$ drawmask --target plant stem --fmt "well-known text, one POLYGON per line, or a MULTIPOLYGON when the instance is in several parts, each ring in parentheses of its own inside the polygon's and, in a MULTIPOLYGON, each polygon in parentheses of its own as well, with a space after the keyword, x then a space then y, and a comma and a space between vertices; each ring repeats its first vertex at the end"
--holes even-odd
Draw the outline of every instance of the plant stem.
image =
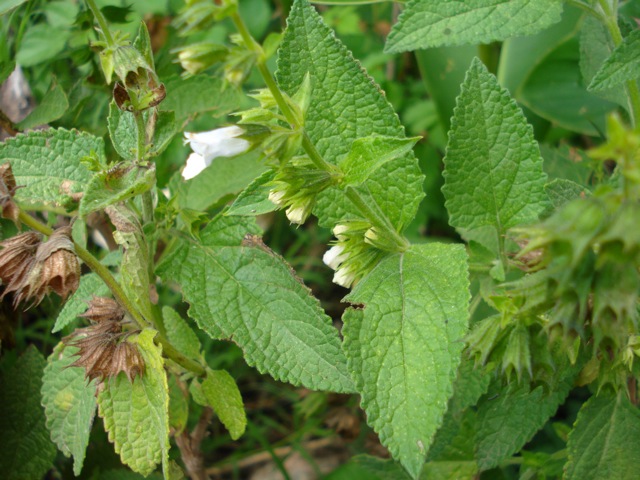
POLYGON ((107 43, 108 47, 115 47, 115 43, 112 36, 107 24, 106 20, 102 14, 94 0, 86 0, 87 4, 91 10, 95 18, 98 23, 107 43))
MULTIPOLYGON (((230 15, 237 29, 248 48, 255 52, 257 57, 256 64, 259 71, 280 110, 294 130, 303 128, 281 91, 267 66, 262 48, 251 35, 239 13, 235 11, 230 15)), ((398 233, 389 220, 384 214, 376 212, 370 208, 361 196, 355 189, 347 187, 345 191, 347 197, 373 225, 390 234, 395 241, 400 251, 405 251, 409 245, 408 241, 398 233)), ((336 167, 325 160, 315 146, 305 131, 303 130, 302 147, 316 167, 331 174, 337 173, 336 167)))

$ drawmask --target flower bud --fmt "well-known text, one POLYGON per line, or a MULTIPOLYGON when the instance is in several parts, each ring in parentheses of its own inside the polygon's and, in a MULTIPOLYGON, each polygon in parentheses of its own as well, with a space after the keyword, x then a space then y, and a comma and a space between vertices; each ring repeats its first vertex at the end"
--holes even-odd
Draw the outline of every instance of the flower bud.
POLYGON ((172 53, 178 53, 178 60, 184 70, 190 74, 195 75, 205 70, 215 64, 224 60, 228 54, 229 51, 227 47, 210 42, 200 42, 172 51, 172 53))

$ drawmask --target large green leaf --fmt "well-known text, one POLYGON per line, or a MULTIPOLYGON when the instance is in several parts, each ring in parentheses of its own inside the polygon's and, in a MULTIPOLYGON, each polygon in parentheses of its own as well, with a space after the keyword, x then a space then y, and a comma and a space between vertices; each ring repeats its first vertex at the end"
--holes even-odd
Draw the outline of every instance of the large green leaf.
POLYGON ((569 460, 565 468, 565 480, 625 479, 632 479, 638 476, 637 466, 640 461, 640 413, 635 405, 631 404, 625 392, 621 391, 615 396, 603 394, 591 397, 582 407, 568 441, 569 460))
POLYGON ((96 390, 95 382, 88 383, 85 377, 85 369, 78 367, 71 367, 72 363, 78 358, 73 356, 79 350, 75 347, 66 347, 60 342, 49 358, 43 376, 42 401, 47 419, 46 424, 52 439, 65 455, 74 457, 74 474, 78 476, 82 469, 97 405, 95 396, 96 390))
MULTIPOLYGON (((306 75, 310 75, 312 86, 311 102, 306 114, 305 129, 321 154, 329 163, 336 164, 349 152, 354 141, 361 138, 375 135, 404 138, 404 130, 391 106, 380 89, 353 58, 351 54, 338 40, 306 0, 296 0, 289 15, 287 29, 278 54, 278 69, 277 76, 280 86, 291 95, 298 91, 306 75)), ((396 227, 401 230, 412 220, 423 197, 422 186, 423 178, 416 160, 411 152, 387 163, 380 168, 358 189, 370 204, 377 204, 396 227)), ((326 190, 320 195, 314 212, 323 226, 332 227, 342 219, 361 218, 361 214, 347 199, 342 191, 334 187, 326 190)))
POLYGON ((46 363, 44 357, 31 345, 12 367, 0 369, 0 470, 5 480, 41 479, 50 468, 55 457, 56 447, 51 441, 45 423, 45 413, 40 403, 43 371, 46 363))
POLYGON ((596 73, 589 86, 589 90, 605 90, 619 85, 627 81, 637 79, 640 75, 640 30, 634 30, 625 38, 622 43, 615 48, 610 57, 606 59, 600 70, 596 73))
POLYGON ((372 270, 345 299, 351 302, 365 305, 363 309, 349 309, 345 312, 343 333, 345 338, 344 348, 369 422, 380 436, 381 441, 414 478, 418 477, 423 466, 428 449, 445 413, 460 359, 468 317, 467 305, 469 299, 466 254, 462 245, 431 244, 411 247, 406 253, 390 255, 372 270))
POLYGON ((38 126, 45 125, 62 117, 65 112, 70 107, 65 93, 61 86, 56 83, 54 83, 49 91, 45 95, 38 106, 24 119, 17 126, 22 130, 29 129, 38 126))
POLYGON ((160 348, 154 344, 153 339, 157 332, 149 328, 130 340, 139 350, 142 355, 145 365, 144 375, 136 377, 131 383, 124 372, 104 383, 104 388, 98 395, 99 414, 104 420, 104 424, 109 436, 109 440, 114 443, 116 452, 120 454, 122 462, 138 473, 146 476, 154 471, 158 463, 162 462, 164 473, 168 472, 169 426, 168 415, 168 385, 160 348))
POLYGON ((528 35, 538 32, 559 21, 562 10, 562 2, 555 0, 410 0, 389 35, 385 51, 390 53, 434 47, 469 44, 489 43, 504 40, 510 37, 528 35))
POLYGON ((173 111, 177 120, 182 122, 197 114, 206 112, 217 116, 221 116, 232 111, 238 107, 240 100, 240 93, 233 87, 225 84, 220 78, 202 74, 187 79, 177 76, 165 80, 167 95, 162 104, 163 110, 173 111))
POLYGON ((247 362, 277 379, 314 389, 347 392, 353 391, 338 333, 322 310, 318 302, 282 259, 262 244, 255 236, 258 230, 253 220, 242 217, 218 217, 200 233, 201 243, 183 238, 176 239, 176 246, 158 267, 158 273, 166 281, 174 281, 181 285, 185 300, 191 304, 189 314, 201 328, 214 338, 230 338, 242 348, 247 362))
POLYGON ((546 196, 544 190, 546 176, 543 171, 543 162, 531 128, 527 123, 523 114, 506 90, 499 86, 495 77, 476 58, 469 69, 454 111, 446 154, 443 191, 451 224, 463 232, 490 226, 499 238, 511 227, 536 220, 545 207, 546 196))
POLYGON ((229 432, 233 440, 240 438, 244 432, 247 424, 247 419, 241 395, 236 383, 232 376, 226 370, 213 370, 207 369, 207 374, 205 379, 202 383, 202 391, 208 403, 213 409, 220 420, 225 426, 229 432))
POLYGON ((16 198, 21 201, 36 204, 48 203, 63 204, 70 194, 82 192, 91 179, 93 174, 81 160, 94 152, 101 164, 105 165, 103 139, 75 130, 51 129, 39 131, 34 131, 8 139, 5 143, 0 144, 0 163, 10 161, 17 185, 24 185, 16 193, 16 198))

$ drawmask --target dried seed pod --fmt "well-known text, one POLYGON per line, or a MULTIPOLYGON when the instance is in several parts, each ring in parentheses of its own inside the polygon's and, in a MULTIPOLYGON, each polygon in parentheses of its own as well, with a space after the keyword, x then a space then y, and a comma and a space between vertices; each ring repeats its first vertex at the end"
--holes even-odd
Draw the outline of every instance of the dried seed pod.
POLYGON ((25 263, 31 261, 42 238, 40 234, 33 232, 27 232, 8 239, 0 243, 3 248, 0 252, 0 278, 5 285, 9 285, 16 275, 16 273, 22 270, 25 263))
POLYGON ((20 210, 13 200, 14 194, 18 187, 17 187, 15 179, 13 175, 10 163, 5 163, 0 166, 0 207, 2 217, 12 220, 17 225, 19 225, 18 219, 20 210))
POLYGON ((35 298, 36 304, 40 302, 44 296, 52 290, 65 299, 78 288, 81 273, 80 266, 71 238, 71 227, 67 226, 57 230, 50 236, 48 241, 40 245, 37 250, 35 260, 36 264, 32 272, 29 276, 29 296, 35 298))
POLYGON ((114 300, 106 297, 94 297, 89 303, 88 309, 80 317, 88 319, 96 323, 110 321, 119 321, 123 319, 125 312, 123 308, 114 300))

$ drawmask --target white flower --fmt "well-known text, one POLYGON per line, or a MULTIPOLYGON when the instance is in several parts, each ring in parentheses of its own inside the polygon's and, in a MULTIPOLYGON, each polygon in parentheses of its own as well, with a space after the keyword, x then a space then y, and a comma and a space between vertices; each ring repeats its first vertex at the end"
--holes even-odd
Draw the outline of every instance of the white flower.
POLYGON ((189 143, 194 153, 188 158, 186 167, 183 171, 183 178, 188 179, 193 178, 212 163, 213 159, 220 157, 231 157, 247 151, 250 147, 250 142, 238 137, 246 132, 240 126, 230 126, 206 132, 195 133, 189 132, 185 132, 185 143, 189 143))
POLYGON ((335 237, 339 240, 345 240, 347 236, 343 235, 343 234, 349 230, 349 226, 342 224, 337 224, 333 229, 333 233, 335 237))
POLYGON ((285 192, 283 191, 279 191, 271 190, 268 196, 268 198, 271 202, 275 204, 275 205, 282 206, 282 200, 285 194, 285 192))
POLYGON ((305 221, 308 215, 306 209, 303 207, 298 207, 294 208, 290 208, 286 210, 286 215, 291 223, 300 225, 305 221))
POLYGON ((324 253, 323 258, 323 262, 328 266, 334 270, 337 270, 339 266, 347 257, 343 255, 344 247, 341 245, 336 245, 331 248, 324 253))
POLYGON ((333 282, 346 288, 350 288, 355 280, 355 275, 351 272, 345 268, 341 268, 336 271, 333 278, 333 282))

